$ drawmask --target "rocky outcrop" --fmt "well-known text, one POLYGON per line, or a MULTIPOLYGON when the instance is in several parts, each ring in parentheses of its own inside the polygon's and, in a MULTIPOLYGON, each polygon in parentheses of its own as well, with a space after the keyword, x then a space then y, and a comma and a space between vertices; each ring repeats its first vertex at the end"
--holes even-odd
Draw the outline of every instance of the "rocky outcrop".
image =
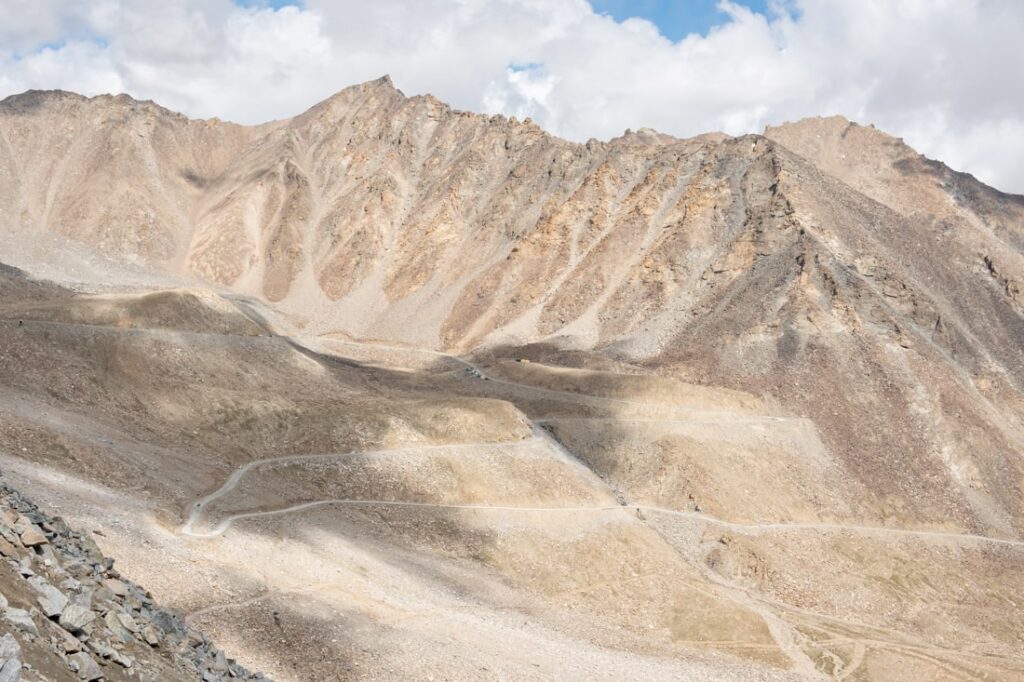
POLYGON ((0 481, 0 630, 7 630, 0 639, 0 682, 15 682, 20 679, 106 680, 111 679, 224 681, 229 680, 267 680, 262 674, 251 673, 230 659, 197 630, 186 624, 181 614, 157 605, 150 593, 118 572, 111 558, 102 556, 95 543, 86 535, 69 528, 60 518, 48 515, 0 481))

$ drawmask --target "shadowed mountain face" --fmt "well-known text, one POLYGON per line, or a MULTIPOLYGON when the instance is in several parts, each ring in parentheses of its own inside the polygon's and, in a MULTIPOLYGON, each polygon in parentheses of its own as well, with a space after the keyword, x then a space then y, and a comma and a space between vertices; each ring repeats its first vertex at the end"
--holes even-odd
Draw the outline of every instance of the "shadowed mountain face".
MULTIPOLYGON (((212 471, 272 456, 285 444, 290 454, 379 445, 459 441, 423 412, 439 393, 474 443, 517 433, 520 413, 551 432, 589 471, 578 482, 547 444, 530 457, 501 451, 473 468, 438 455, 437 464, 356 463, 335 481, 321 471, 248 471, 207 511, 253 518, 270 509, 354 496, 405 502, 585 506, 626 501, 750 524, 817 524, 900 529, 1021 540, 1024 519, 1024 198, 1004 194, 923 157, 885 133, 838 118, 807 120, 739 138, 713 134, 682 141, 648 131, 581 145, 551 137, 531 123, 455 111, 431 97, 404 97, 386 78, 345 90, 297 117, 254 127, 191 119, 131 98, 32 92, 0 101, 0 233, 27 267, 48 257, 32 244, 55 237, 164 276, 190 279, 195 289, 85 297, 7 274, 0 279, 5 319, 27 318, 31 329, 1 336, 10 349, 31 332, 35 375, 0 360, 7 386, 41 401, 66 399, 32 387, 59 384, 60 369, 46 366, 42 356, 68 346, 84 368, 89 405, 137 441, 168 449, 187 431, 212 471), (207 414, 188 397, 144 380, 142 334, 92 347, 73 343, 69 326, 42 333, 43 324, 157 330, 161 364, 186 333, 200 339, 170 371, 218 377, 196 393, 217 411, 207 414), (377 374, 358 363, 322 370, 323 358, 365 352, 351 338, 382 343, 362 361, 410 368, 409 349, 470 354, 488 367, 490 381, 468 390, 449 357, 435 353, 428 373, 377 374), (266 339, 265 320, 214 292, 261 300, 290 330, 266 339), (551 395, 564 391, 608 396, 566 412, 551 395), (334 423, 337 401, 347 401, 368 425, 334 423), (653 396, 666 396, 673 410, 649 407, 653 396), (232 357, 243 358, 232 372, 213 371, 232 357), (542 495, 541 482, 567 479, 542 495)), ((831 569, 881 571, 883 580, 940 581, 943 556, 936 548, 824 539, 821 558, 791 536, 730 538, 699 554, 667 519, 621 532, 666 576, 675 561, 735 582, 716 596, 730 604, 761 664, 837 674, 884 670, 894 649, 863 666, 866 631, 825 655, 821 627, 749 596, 836 616, 854 607, 826 598, 831 569), (797 556, 813 587, 794 588, 797 556), (863 568, 874 551, 887 567, 863 568)), ((935 647, 987 646, 999 657, 1024 643, 1022 617, 984 601, 949 632, 936 633, 923 614, 898 626, 935 647), (1001 620, 989 630, 983 623, 989 607, 1001 620)), ((516 585, 540 579, 516 551, 546 546, 551 537, 526 524, 512 539, 467 552, 516 585)), ((179 461, 178 483, 152 482, 169 511, 215 488, 179 461)), ((404 551, 446 554, 394 519, 345 519, 343 525, 380 540, 379 525, 395 524, 404 551)), ((951 574, 978 572, 993 584, 1017 557, 956 557, 951 574)), ((924 610, 948 597, 932 583, 907 588, 905 606, 924 610)), ((545 599, 576 590, 593 599, 599 576, 585 586, 556 585, 553 568, 545 599)), ((452 531, 462 542, 491 532, 463 519, 452 531)), ((702 639, 667 614, 662 624, 688 642, 702 639)), ((639 588, 620 597, 641 604, 649 595, 639 588)))

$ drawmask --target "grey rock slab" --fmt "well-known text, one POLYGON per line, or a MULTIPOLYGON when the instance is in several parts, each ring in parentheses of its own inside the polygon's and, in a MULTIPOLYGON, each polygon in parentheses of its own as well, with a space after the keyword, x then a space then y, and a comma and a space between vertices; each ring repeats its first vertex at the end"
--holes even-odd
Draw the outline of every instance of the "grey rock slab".
POLYGON ((101 679, 103 675, 102 671, 96 662, 86 652, 79 652, 69 657, 69 666, 73 671, 77 673, 79 678, 88 682, 101 679))
POLYGON ((134 618, 129 613, 123 612, 117 612, 116 616, 121 626, 129 632, 134 633, 138 633, 138 626, 134 618))
POLYGON ((83 607, 77 604, 69 604, 60 615, 59 624, 67 630, 75 634, 84 630, 96 618, 96 614, 91 610, 83 607))
POLYGON ((68 599, 63 593, 40 576, 35 576, 29 579, 29 582, 38 593, 37 600, 44 614, 48 618, 55 618, 59 616, 68 604, 68 599))
POLYGON ((25 610, 12 607, 8 607, 4 615, 6 620, 25 632, 38 636, 39 632, 37 627, 30 614, 25 610))
POLYGON ((133 639, 132 635, 121 623, 115 611, 108 611, 103 619, 107 627, 115 637, 125 642, 131 641, 133 639))
POLYGON ((61 563, 51 544, 46 544, 36 548, 45 565, 53 568, 57 573, 62 574, 64 573, 61 563))
POLYGON ((4 662, 0 669, 0 682, 20 682, 22 665, 21 661, 17 658, 11 658, 4 662))
POLYGON ((5 659, 16 658, 20 658, 21 652, 21 647, 17 640, 9 632, 2 637, 0 637, 0 658, 5 659))
POLYGON ((60 583, 60 587, 65 590, 71 591, 75 591, 81 589, 81 584, 78 580, 73 577, 67 577, 60 583))

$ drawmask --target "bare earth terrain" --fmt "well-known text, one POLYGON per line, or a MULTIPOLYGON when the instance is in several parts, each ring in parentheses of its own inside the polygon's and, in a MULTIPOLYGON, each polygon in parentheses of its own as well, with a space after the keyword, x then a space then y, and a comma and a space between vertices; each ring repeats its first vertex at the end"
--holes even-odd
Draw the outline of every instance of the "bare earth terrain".
POLYGON ((350 88, 296 118, 255 127, 193 120, 131 98, 31 92, 0 101, 0 287, 0 469, 10 484, 85 531, 160 603, 176 607, 243 665, 279 680, 819 679, 874 680, 1024 679, 1024 293, 1024 198, 1006 195, 921 156, 882 132, 840 119, 810 119, 739 139, 714 134, 683 141, 645 131, 582 146, 553 138, 529 123, 454 111, 431 97, 406 98, 384 79, 350 88))

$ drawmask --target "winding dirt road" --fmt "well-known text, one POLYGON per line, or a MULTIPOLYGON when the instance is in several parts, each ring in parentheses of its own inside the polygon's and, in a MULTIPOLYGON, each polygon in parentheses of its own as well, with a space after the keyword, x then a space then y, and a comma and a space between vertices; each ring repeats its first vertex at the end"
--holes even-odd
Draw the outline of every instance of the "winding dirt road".
MULTIPOLYGON (((443 504, 386 500, 329 499, 308 502, 276 510, 240 513, 226 517, 208 531, 197 530, 206 509, 211 503, 233 491, 248 472, 265 464, 326 460, 374 454, 412 454, 445 450, 472 453, 487 448, 519 447, 546 443, 568 463, 582 469, 588 477, 598 478, 595 473, 542 427, 560 421, 613 420, 627 422, 718 424, 736 424, 737 420, 754 423, 795 421, 799 418, 771 416, 736 417, 734 413, 682 409, 671 406, 549 389, 493 377, 482 368, 463 358, 442 352, 344 340, 342 343, 370 348, 419 353, 447 359, 463 366, 481 380, 532 392, 578 401, 597 401, 663 408, 673 411, 699 415, 705 419, 618 419, 614 417, 573 417, 532 420, 533 436, 527 439, 503 442, 484 442, 419 446, 329 454, 293 455, 255 460, 236 469, 218 489, 194 502, 188 510, 187 520, 180 528, 181 534, 199 538, 214 538, 224 533, 238 520, 294 513, 323 506, 377 506, 533 513, 538 512, 606 513, 628 511, 672 515, 743 532, 782 532, 806 530, 894 535, 973 543, 988 543, 1013 547, 1024 547, 1024 541, 948 531, 813 522, 805 523, 770 522, 753 524, 731 522, 699 512, 684 511, 652 506, 627 504, 584 507, 531 507, 443 504)), ((276 334, 267 318, 253 309, 257 302, 234 296, 227 298, 254 323, 276 334)))

